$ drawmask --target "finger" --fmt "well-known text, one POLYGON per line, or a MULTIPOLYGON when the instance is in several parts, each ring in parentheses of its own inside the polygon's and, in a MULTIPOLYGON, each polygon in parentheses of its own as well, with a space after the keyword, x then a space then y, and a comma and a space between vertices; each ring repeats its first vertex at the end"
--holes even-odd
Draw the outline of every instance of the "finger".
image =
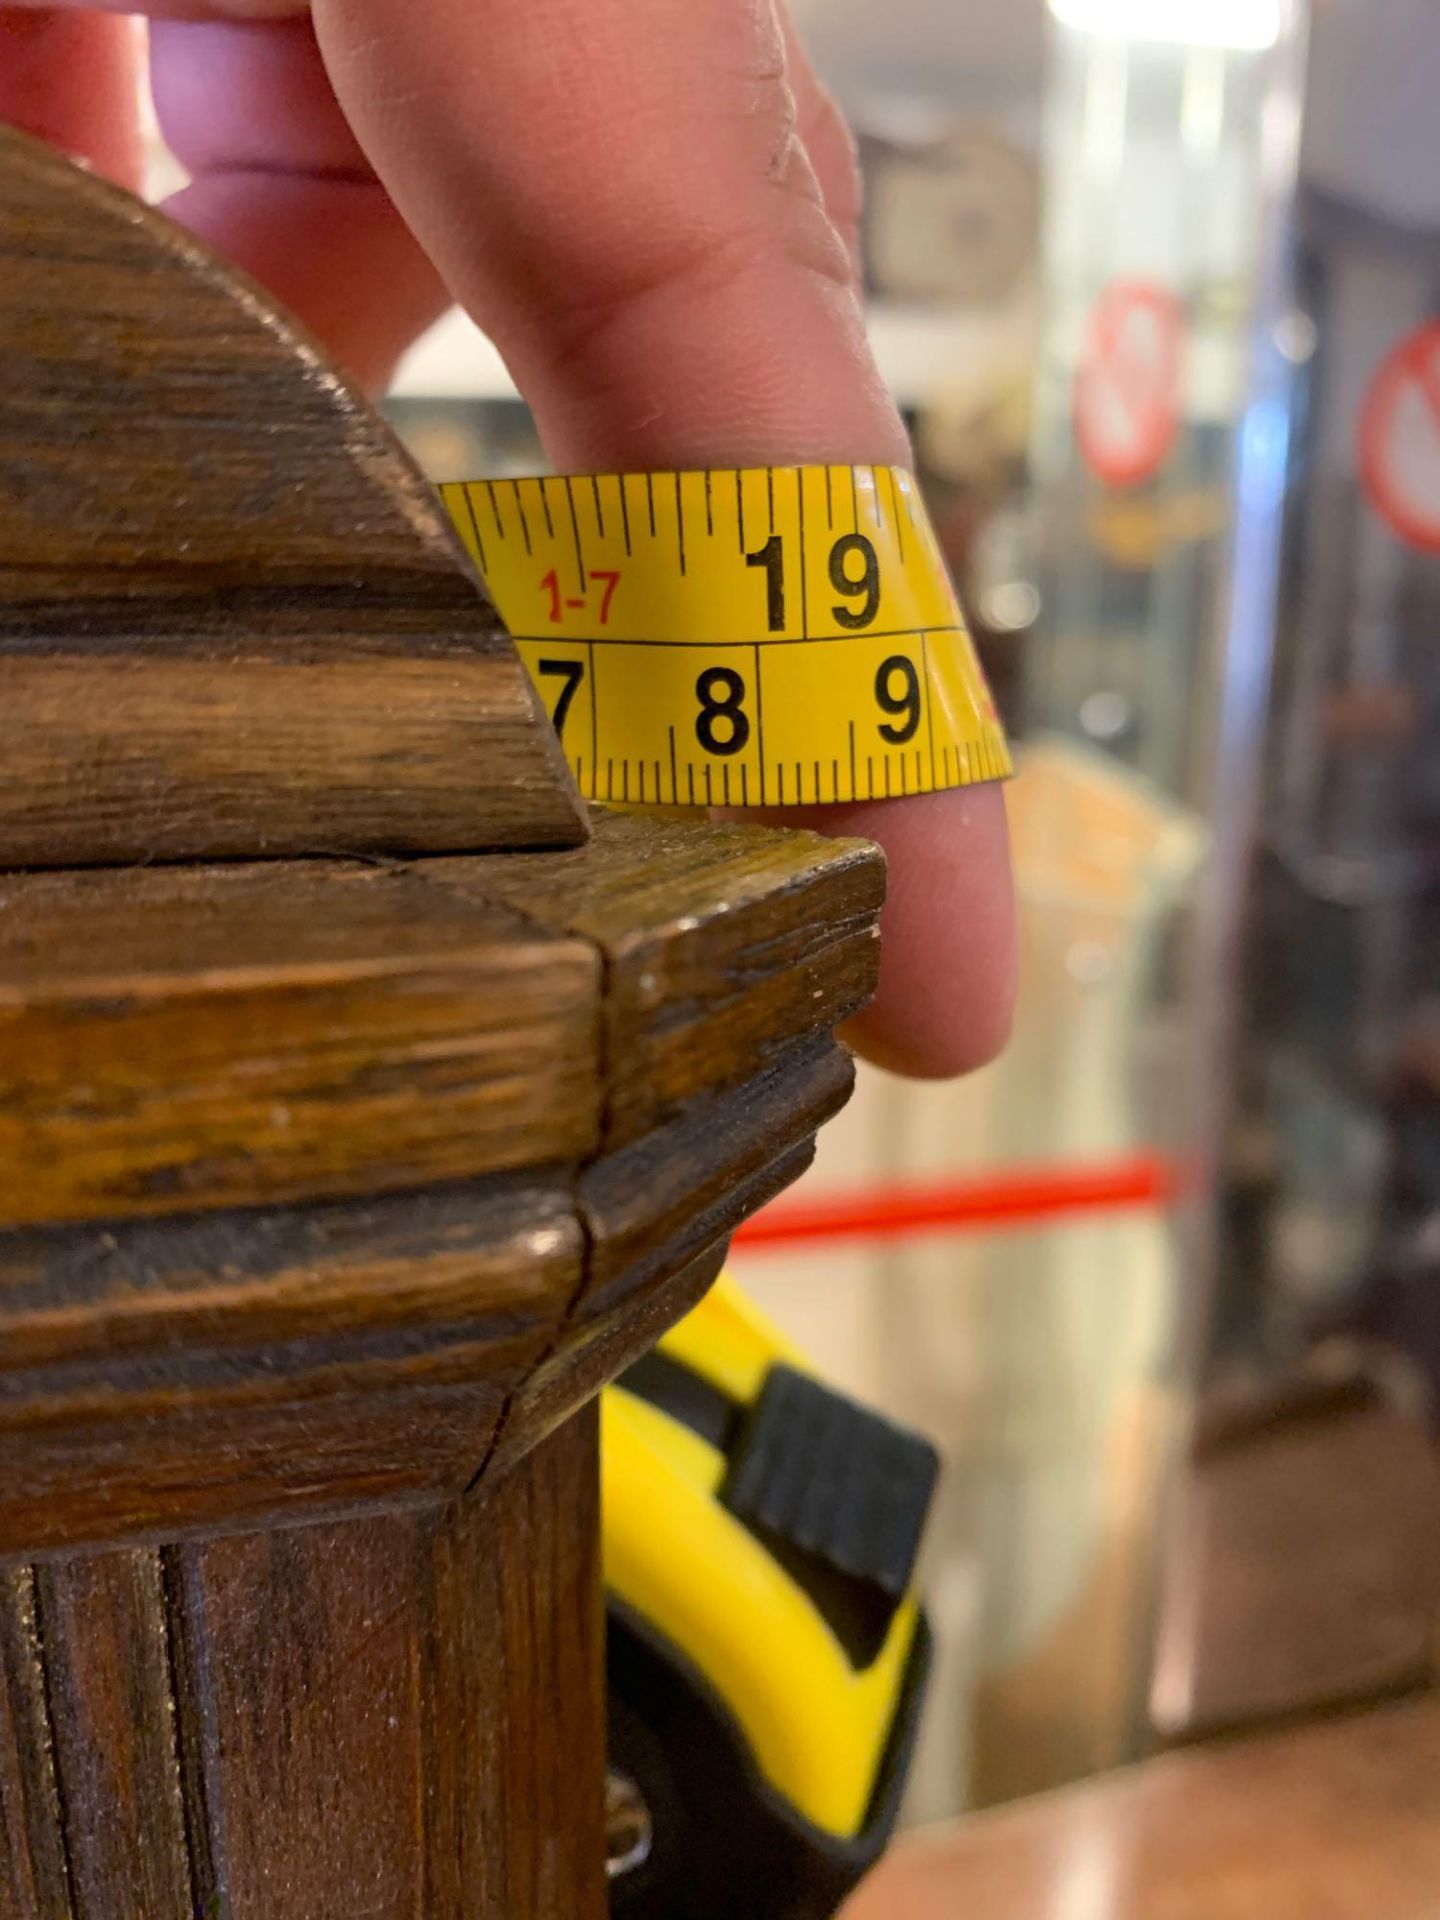
POLYGON ((19 12, 63 11, 68 12, 93 11, 123 15, 143 14, 152 18, 189 20, 226 19, 260 21, 304 16, 309 10, 310 0, 14 0, 14 9, 19 12))
POLYGON ((781 13, 787 70, 795 102, 797 131, 814 170, 827 215, 847 247, 857 285, 860 274, 861 179, 854 139, 843 115, 818 76, 786 10, 781 13))
MULTIPOLYGON (((431 0, 418 33, 411 0, 315 0, 316 27, 340 101, 381 178, 459 297, 498 344, 533 407, 549 453, 560 467, 674 467, 810 460, 906 461, 906 437, 869 354, 849 257, 801 135, 783 31, 766 0, 431 0)), ((1001 799, 994 790, 823 811, 824 831, 872 833, 885 847, 892 871, 880 989, 858 1037, 875 1058, 908 1071, 950 1072, 989 1056, 1009 1024, 1014 935, 1001 799)))
POLYGON ((877 841, 886 849, 889 873, 883 919, 885 999, 853 1020, 845 1035, 878 1066, 916 1077, 943 1078, 968 1071, 999 1054, 1008 1039, 1013 1015, 1016 966, 1015 909, 1003 789, 993 783, 967 789, 848 805, 766 809, 756 815, 768 823, 801 826, 832 834, 841 831, 877 841))
POLYGON ((784 446, 792 457, 904 458, 904 434, 873 369, 842 245, 799 137, 780 29, 767 3, 692 0, 432 0, 419 34, 407 0, 321 0, 314 13, 333 81, 363 144, 408 220, 460 296, 501 348, 535 410, 553 458, 566 465, 726 462, 784 446))
POLYGON ((1007 1043, 1013 1019, 1017 960, 1015 905, 1003 787, 991 785, 899 800, 866 803, 850 810, 845 830, 879 841, 890 855, 885 934, 906 958, 878 1020, 860 1024, 859 1034, 876 1064, 925 1077, 950 1077, 993 1059, 1007 1043))
POLYGON ((43 140, 125 186, 138 188, 142 165, 138 81, 139 46, 136 23, 128 19, 84 11, 4 7, 0 9, 0 121, 43 140))
POLYGON ((157 22, 152 25, 152 87, 165 140, 191 176, 191 184, 167 202, 167 210, 266 285, 319 337, 336 360, 372 391, 383 390, 402 351, 451 303, 442 282, 376 178, 334 99, 308 20, 263 22, 157 22))

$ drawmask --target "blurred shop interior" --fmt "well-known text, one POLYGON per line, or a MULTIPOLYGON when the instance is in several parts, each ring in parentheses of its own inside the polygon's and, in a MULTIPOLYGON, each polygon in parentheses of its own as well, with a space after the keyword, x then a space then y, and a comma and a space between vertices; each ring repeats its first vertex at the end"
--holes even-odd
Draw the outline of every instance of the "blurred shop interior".
MULTIPOLYGON (((1440 16, 1423 0, 1026 0, 798 0, 799 27, 856 130, 866 190, 864 253, 876 354, 913 430, 918 469, 1021 763, 1009 797, 1022 913, 1023 977, 1014 1043, 1001 1062, 962 1084, 910 1085, 867 1070, 804 1183, 751 1225, 734 1251, 733 1274, 837 1381, 936 1438, 946 1467, 925 1554, 938 1664, 905 1819, 932 1823, 1194 1742, 1345 1711, 1435 1685, 1440 1634, 1440 278, 1440 16)), ((494 352, 457 313, 410 354, 388 410, 436 479, 540 471, 531 421, 494 352)))
MULTIPOLYGON (((1277 0, 809 0, 799 24, 856 131, 866 190, 865 257, 878 359, 912 426, 921 477, 1022 762, 1010 799, 1022 909, 1023 977, 1014 1043, 999 1064, 961 1085, 917 1086, 863 1071, 857 1098, 823 1138, 817 1167, 735 1253, 735 1275, 835 1379, 936 1437, 946 1457, 925 1582, 940 1655, 907 1814, 918 1823, 1059 1784, 1182 1740, 1432 1681, 1440 1610, 1440 873, 1440 31, 1428 0, 1328 0, 1311 17, 1277 0)), ((537 471, 534 432, 497 355, 455 314, 409 357, 391 413, 435 477, 537 471)))

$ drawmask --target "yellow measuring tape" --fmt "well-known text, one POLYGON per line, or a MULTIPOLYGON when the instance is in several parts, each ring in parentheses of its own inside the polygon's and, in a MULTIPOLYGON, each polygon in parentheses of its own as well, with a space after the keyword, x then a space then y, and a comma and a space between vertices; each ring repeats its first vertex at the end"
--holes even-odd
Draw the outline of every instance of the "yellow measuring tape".
POLYGON ((465 482, 442 486, 441 494, 544 699, 581 792, 593 800, 658 805, 757 805, 896 797, 1002 778, 1012 771, 1008 748, 915 481, 905 470, 883 467, 808 466, 465 482))

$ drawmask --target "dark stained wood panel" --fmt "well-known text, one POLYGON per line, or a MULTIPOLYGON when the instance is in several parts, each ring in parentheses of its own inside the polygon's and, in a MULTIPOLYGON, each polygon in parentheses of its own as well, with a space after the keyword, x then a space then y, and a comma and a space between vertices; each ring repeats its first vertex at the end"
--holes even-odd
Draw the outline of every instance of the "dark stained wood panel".
POLYGON ((554 931, 582 935, 598 945, 606 964, 607 1145, 635 1138, 677 1113, 696 1090, 750 1077, 769 1059, 808 1034, 827 1032, 869 1000, 878 967, 877 917, 884 893, 883 856, 869 843, 754 827, 665 820, 595 810, 590 846, 576 854, 423 862, 419 870, 455 889, 504 902, 554 931))
POLYGON ((0 1920, 73 1920, 67 1865, 36 1616, 35 1576, 27 1565, 0 1565, 0 1920))
POLYGON ((168 1629, 159 1555, 151 1550, 133 1550, 70 1560, 37 1572, 37 1601, 75 1920, 193 1920, 198 1906, 191 1880, 175 1728, 168 1629))
POLYGON ((428 1653, 431 1699, 439 1717, 432 1729, 432 1788, 427 1843, 433 1877, 427 1914, 489 1920, 603 1920, 608 1908, 604 1870, 605 1729, 597 1417, 593 1403, 578 1412, 482 1496, 446 1509, 430 1539, 436 1611, 428 1653))
POLYGON ((0 396, 0 659, 7 694, 0 720, 0 865, 41 865, 234 855, 575 844, 584 820, 548 723, 439 503, 376 414, 264 294, 168 219, 22 136, 0 129, 0 269, 6 378, 0 396))
POLYGON ((267 1920, 275 1913, 338 1920, 350 1913, 423 1914, 422 1829, 425 1790, 423 1646, 426 1571, 421 1520, 413 1515, 386 1515, 336 1526, 290 1528, 189 1545, 175 1555, 187 1634, 205 1681, 202 1722, 183 1731, 187 1743, 198 1739, 211 1835, 210 1851, 220 1910, 230 1920, 267 1920))
MULTIPOLYGON (((698 1304, 723 1269, 729 1243, 723 1239, 682 1266, 652 1274, 648 1283, 625 1295, 614 1290, 606 1303, 574 1316, 563 1338, 520 1387, 502 1425, 486 1475, 501 1475, 650 1348, 685 1314, 698 1304)), ((791 1177, 797 1177, 812 1155, 798 1155, 791 1177)))
POLYGON ((208 1690, 206 1719, 183 1734, 200 1742, 214 1888, 226 1920, 351 1920, 358 1914, 426 1916, 426 1920, 600 1920, 605 1910, 601 1797, 604 1749, 595 1423, 587 1410, 487 1492, 433 1512, 194 1544, 179 1555, 181 1602, 208 1690))
POLYGON ((464 899, 386 865, 266 863, 231 867, 19 875, 0 882, 0 1224, 102 1218, 402 1188, 589 1154, 599 1139, 599 959, 585 939, 553 936, 499 907, 464 899))
POLYGON ((489 1452, 501 1406, 549 1344, 581 1282, 583 1242, 569 1178, 524 1174, 402 1197, 2 1234, 0 1241, 0 1554, 101 1539, 170 1538, 198 1524, 215 1528, 460 1491, 489 1452))

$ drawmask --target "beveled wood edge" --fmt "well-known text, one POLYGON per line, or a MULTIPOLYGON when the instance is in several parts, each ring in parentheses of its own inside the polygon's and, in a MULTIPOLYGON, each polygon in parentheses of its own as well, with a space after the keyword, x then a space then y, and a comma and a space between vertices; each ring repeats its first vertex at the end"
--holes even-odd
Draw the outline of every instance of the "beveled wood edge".
MULTIPOLYGON (((339 1354, 340 1373, 270 1374, 286 1343, 274 1336, 235 1347, 239 1402, 207 1401, 189 1348, 167 1356, 162 1330, 145 1351, 131 1351, 98 1321, 88 1363, 72 1347, 68 1368, 79 1411, 48 1440, 45 1425, 6 1423, 0 1390, 0 1430, 8 1474, 0 1490, 0 1561, 37 1563, 84 1548, 142 1545, 347 1518, 375 1507, 425 1507, 489 1485, 658 1338, 710 1285, 736 1225, 810 1164, 816 1130, 848 1097, 854 1066, 838 1041, 807 1039, 751 1080, 697 1102, 696 1111, 577 1172, 390 1197, 379 1210, 401 1222, 441 1206, 463 1219, 468 1192, 499 1199, 504 1224, 531 1190, 550 1195, 550 1213, 531 1224, 540 1239, 573 1224, 576 1238, 558 1242, 547 1270, 509 1304, 500 1296, 495 1335, 455 1346, 452 1323, 430 1303, 434 1345, 409 1318, 372 1323, 363 1292, 345 1296, 346 1320, 321 1343, 339 1354), (102 1470, 122 1438, 133 1454, 119 1494, 102 1470), (117 1417, 105 1408, 128 1384, 130 1392, 153 1393, 149 1427, 139 1401, 117 1417), (526 1301, 528 1319, 503 1338, 505 1319, 526 1301), (222 1471, 207 1485, 199 1461, 214 1460, 222 1471)), ((108 1234, 123 1261, 132 1246, 184 1245, 216 1227, 181 1216, 169 1223, 120 1223, 108 1234)), ((347 1218, 377 1211, 373 1206, 325 1210, 347 1218)), ((295 1342, 302 1350, 315 1342, 297 1321, 295 1342)))
MULTIPOLYGON (((56 1076, 0 1075, 0 1212, 6 1229, 333 1199, 423 1188, 511 1168, 579 1158, 647 1136, 709 1090, 754 1074, 805 1038, 833 1031, 873 990, 884 866, 867 843, 733 825, 695 827, 698 874, 671 899, 668 884, 688 830, 670 827, 658 837, 670 867, 659 889, 646 875, 644 822, 599 820, 591 844, 573 853, 408 860, 267 861, 115 871, 0 873, 10 933, 1 943, 0 1036, 11 1049, 82 1049, 98 1095, 74 1107, 56 1076), (396 1005, 414 992, 430 1008, 429 963, 478 982, 505 959, 498 926, 549 964, 548 1128, 529 1104, 496 1105, 495 1089, 520 1083, 495 1071, 510 1027, 491 1033, 490 1079, 444 1079, 437 1111, 420 1061, 399 1052, 411 1103, 379 1133, 370 1121, 361 1054, 319 1071, 318 1105, 305 1049, 331 992, 377 994, 369 1047, 396 1051, 396 1005), (313 883, 309 917, 351 913, 408 916, 436 937, 377 956, 372 926, 294 957, 283 939, 300 882, 313 883), (214 936, 186 941, 183 967, 142 935, 146 914, 193 913, 203 928, 241 927, 238 959, 219 964, 214 936), (214 1036, 203 1100, 166 1008, 183 1000, 203 1011, 214 1036), (295 1010, 295 1036, 272 1061, 249 999, 295 1010), (576 1022, 593 1019, 599 1046, 588 1062, 592 1109, 580 1124, 576 1022), (59 942, 58 976, 34 979, 30 953, 59 942), (610 892, 604 912, 568 907, 568 891, 610 892), (242 933, 281 916, 273 950, 242 933), (279 1136, 272 1116, 294 1104, 295 1125, 279 1136), (161 1020, 159 1056, 145 1022, 161 1020), (511 864, 534 880, 517 886, 511 864)), ((450 1054, 463 1050, 461 1027, 450 1021, 450 1054)))
POLYGON ((755 1074, 808 1036, 829 1033, 870 1000, 880 963, 878 918, 886 889, 882 850, 863 839, 721 821, 694 822, 645 817, 592 807, 592 838, 586 849, 543 855, 421 860, 414 869, 434 885, 490 905, 501 904, 553 937, 578 937, 592 943, 605 969, 603 1147, 636 1141, 683 1112, 695 1095, 734 1080, 715 1064, 728 1053, 755 1074), (662 910, 651 898, 660 876, 662 910))
MULTIPOLYGON (((52 1406, 41 1387, 29 1414, 8 1422, 11 1487, 27 1487, 23 1441, 52 1417, 59 1439, 51 1467, 80 1486, 88 1448, 96 1478, 78 1522, 35 1472, 31 1522, 22 1530, 0 1483, 0 1559, 62 1553, 81 1543, 140 1542, 345 1516, 378 1505, 422 1505, 452 1496, 502 1471, 648 1345, 697 1296, 735 1225, 809 1164, 815 1130, 848 1096, 854 1067, 826 1025, 814 1031, 792 998, 775 1000, 767 1046, 701 1047, 688 1072, 702 1076, 679 1109, 641 1134, 573 1163, 516 1169, 508 1185, 542 1182, 558 1195, 582 1247, 578 1266, 561 1263, 541 1288, 544 1306, 519 1344, 483 1333, 487 1284, 468 1271, 472 1328, 425 1330, 438 1310, 427 1294, 423 1316, 371 1306, 340 1273, 345 1325, 324 1327, 318 1362, 300 1361, 291 1393, 283 1370, 266 1374, 264 1346, 317 1339, 293 1314, 268 1323, 269 1300, 248 1307, 255 1333, 233 1320, 229 1340, 252 1354, 231 1379, 200 1351, 217 1340, 202 1301, 196 1336, 141 1352, 97 1326, 97 1346, 86 1356, 79 1296, 67 1335, 47 1353, 42 1329, 25 1362, 71 1369, 52 1406), (144 1376, 147 1363, 157 1369, 155 1453, 171 1422, 169 1459, 185 1495, 105 1515, 105 1437, 83 1405, 87 1379, 101 1400, 144 1376), (237 1479, 250 1488, 228 1504, 222 1490, 237 1479), (68 1416, 61 1400, 79 1381, 80 1398, 68 1416), (725 1080, 743 1062, 750 1077, 725 1080)), ((92 1221, 83 1231, 125 1250, 145 1246, 157 1275, 172 1273, 165 1250, 215 1233, 217 1217, 203 1213, 121 1222, 92 1221)), ((329 1201, 330 1209, 354 1220, 375 1211, 416 1217, 443 1196, 495 1193, 494 1176, 329 1201)), ((854 980, 853 930, 838 945, 819 938, 814 985, 854 980)), ((610 990, 615 952, 602 927, 567 934, 596 954, 602 1003, 610 990)), ((784 898, 805 881, 805 860, 775 867, 782 928, 784 898)), ((281 1214, 302 1221, 317 1211, 309 1201, 247 1210, 272 1227, 281 1214)), ((44 1245, 72 1229, 30 1228, 41 1253, 28 1279, 43 1271, 44 1245)), ((146 1432, 135 1401, 124 1442, 133 1449, 146 1432)), ((210 1272, 215 1255, 191 1252, 187 1272, 210 1272)), ((5 1436, 6 1367, 0 1355, 0 1436, 5 1436)), ((662 944, 675 914, 657 914, 652 939, 662 944)), ((837 853, 840 864, 867 863, 862 846, 837 853)), ((41 1288, 37 1296, 51 1315, 66 1299, 41 1288)), ((237 1213, 236 1252, 255 1242, 237 1213)), ((601 1079, 617 1069, 601 1038, 601 1079)))
MULTIPOLYGON (((68 1230, 63 1236, 25 1236, 40 1256, 57 1241, 65 1292, 13 1336, 0 1361, 0 1555, 66 1552, 76 1543, 162 1542, 191 1532, 237 1531, 288 1512, 298 1519, 433 1499, 488 1450, 505 1397, 541 1349, 583 1273, 583 1243, 567 1168, 363 1202, 68 1230)), ((28 1285, 43 1290, 46 1269, 37 1261, 28 1285)), ((24 1265, 15 1265, 11 1284, 27 1285, 24 1265)))
POLYGON ((581 1216, 590 1240, 585 1278, 550 1341, 502 1409, 492 1449, 472 1485, 503 1471, 640 1356, 700 1299, 718 1274, 736 1226, 807 1170, 814 1156, 816 1130, 844 1104, 853 1086, 854 1063, 838 1041, 808 1041, 741 1087, 700 1104, 700 1111, 595 1163, 580 1183, 581 1216), (682 1165, 683 1143, 703 1135, 728 1143, 682 1212, 665 1188, 664 1167, 682 1165))

